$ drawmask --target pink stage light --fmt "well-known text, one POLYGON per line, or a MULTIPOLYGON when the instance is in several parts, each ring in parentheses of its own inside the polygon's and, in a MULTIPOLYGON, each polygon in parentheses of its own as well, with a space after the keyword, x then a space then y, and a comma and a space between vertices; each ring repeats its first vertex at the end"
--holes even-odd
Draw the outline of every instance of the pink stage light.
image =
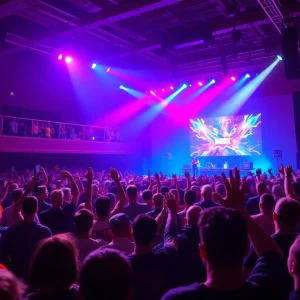
POLYGON ((150 93, 151 95, 156 96, 155 92, 151 90, 150 93))
POLYGON ((163 88, 162 91, 163 92, 166 90, 163 88))
POLYGON ((169 89, 174 90, 174 87, 172 86, 169 87, 171 88, 169 89))
POLYGON ((63 56, 63 54, 59 54, 58 59, 58 60, 62 60, 63 56))
POLYGON ((69 64, 70 63, 72 62, 72 58, 69 56, 68 55, 65 59, 65 62, 69 64))
POLYGON ((236 79, 233 75, 231 78, 232 81, 236 81, 236 79))
POLYGON ((202 82, 198 82, 199 87, 200 86, 203 86, 203 83, 202 82))
POLYGON ((109 66, 106 70, 106 72, 110 72, 111 68, 109 66))

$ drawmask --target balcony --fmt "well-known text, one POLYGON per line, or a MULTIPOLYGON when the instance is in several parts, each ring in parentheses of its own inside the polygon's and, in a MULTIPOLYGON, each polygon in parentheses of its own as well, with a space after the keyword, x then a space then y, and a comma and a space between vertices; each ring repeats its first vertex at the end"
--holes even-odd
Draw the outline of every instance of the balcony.
POLYGON ((131 154, 131 148, 129 144, 122 141, 122 135, 120 129, 116 128, 89 126, 74 124, 60 123, 42 120, 38 120, 18 118, 7 116, 0 116, 0 152, 50 153, 91 154, 131 154))

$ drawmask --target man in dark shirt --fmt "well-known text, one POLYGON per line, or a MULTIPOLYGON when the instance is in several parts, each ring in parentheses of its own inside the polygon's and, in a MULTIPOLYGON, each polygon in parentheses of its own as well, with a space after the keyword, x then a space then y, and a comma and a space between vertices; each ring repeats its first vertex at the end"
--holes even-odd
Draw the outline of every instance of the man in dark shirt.
POLYGON ((205 299, 226 299, 230 300, 245 299, 286 299, 287 294, 283 294, 281 290, 285 282, 281 282, 282 274, 286 272, 284 260, 279 246, 255 223, 243 209, 244 194, 245 186, 245 179, 240 189, 240 172, 235 168, 235 177, 230 170, 231 175, 230 184, 223 173, 223 177, 227 192, 226 200, 218 196, 218 200, 227 208, 216 207, 207 209, 201 212, 199 226, 201 243, 200 248, 201 257, 206 267, 207 273, 207 278, 204 283, 196 284, 171 290, 162 298, 163 300, 184 299, 194 300, 205 299), (259 257, 258 261, 248 280, 244 281, 242 274, 244 256, 247 252, 248 236, 252 243, 259 257))
POLYGON ((35 191, 35 194, 38 200, 39 211, 38 212, 39 215, 43 212, 51 208, 51 204, 47 203, 46 201, 48 197, 48 190, 46 186, 45 185, 41 185, 43 186, 39 186, 35 191))
POLYGON ((174 268, 174 258, 177 252, 177 236, 176 213, 176 201, 174 197, 167 193, 168 207, 168 212, 162 211, 160 217, 164 217, 163 214, 168 214, 168 218, 166 228, 164 246, 156 252, 152 251, 158 226, 156 220, 147 215, 141 215, 136 218, 133 224, 133 234, 135 242, 135 249, 132 255, 129 256, 133 272, 133 300, 137 300, 141 299, 146 300, 160 300, 162 295, 173 286, 174 268))
MULTIPOLYGON (((296 228, 300 220, 300 203, 293 199, 283 198, 277 202, 273 215, 274 222, 275 228, 275 234, 271 235, 271 236, 281 249, 282 250, 285 261, 287 261, 291 245, 293 244, 297 236, 296 228)), ((251 271, 255 266, 256 262, 258 258, 252 246, 250 252, 244 264, 245 270, 251 271)), ((287 274, 286 282, 288 282, 288 287, 290 293, 293 289, 293 282, 291 277, 287 274)))
POLYGON ((124 209, 124 213, 128 215, 131 221, 133 222, 134 220, 138 215, 147 213, 149 210, 148 206, 146 205, 140 204, 137 202, 138 198, 138 190, 136 186, 134 185, 129 185, 126 190, 128 199, 129 201, 129 205, 125 206, 124 209))
POLYGON ((22 213, 24 220, 17 224, 12 226, 8 229, 1 242, 0 260, 4 263, 10 256, 11 264, 11 270, 20 278, 26 279, 30 260, 37 243, 42 239, 50 237, 51 233, 50 229, 35 222, 35 217, 39 203, 35 197, 28 197, 23 200, 22 207, 22 213))
POLYGON ((40 214, 39 218, 41 223, 42 224, 50 228, 53 234, 68 232, 74 232, 74 217, 76 209, 77 202, 79 197, 79 190, 75 181, 72 175, 68 172, 62 170, 62 177, 66 178, 71 182, 73 194, 72 201, 68 204, 62 208, 63 202, 63 194, 62 190, 54 190, 51 194, 51 198, 52 208, 49 209, 40 214))
POLYGON ((246 203, 246 204, 245 208, 249 215, 256 215, 260 213, 259 205, 261 196, 266 193, 267 187, 265 183, 263 182, 259 182, 256 187, 258 195, 248 199, 248 200, 246 203))
POLYGON ((201 189, 201 195, 203 200, 198 203, 196 203, 200 208, 204 209, 214 207, 216 207, 220 205, 214 202, 213 201, 213 191, 211 185, 203 185, 201 189))

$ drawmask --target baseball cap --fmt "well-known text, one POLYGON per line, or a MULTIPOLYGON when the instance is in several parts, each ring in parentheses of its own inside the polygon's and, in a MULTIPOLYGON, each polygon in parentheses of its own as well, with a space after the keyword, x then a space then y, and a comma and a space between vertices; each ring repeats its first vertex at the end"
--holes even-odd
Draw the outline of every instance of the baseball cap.
POLYGON ((123 213, 120 213, 113 216, 109 219, 109 222, 111 230, 115 230, 123 228, 128 225, 132 224, 128 215, 123 213))

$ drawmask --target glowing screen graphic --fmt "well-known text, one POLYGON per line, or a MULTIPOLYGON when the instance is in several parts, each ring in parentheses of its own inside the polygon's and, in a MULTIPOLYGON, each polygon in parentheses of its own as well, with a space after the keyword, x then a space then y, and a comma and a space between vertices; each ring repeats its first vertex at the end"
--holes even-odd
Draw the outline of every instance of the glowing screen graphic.
POLYGON ((262 150, 261 143, 261 114, 254 115, 249 115, 233 116, 210 118, 199 118, 194 120, 190 119, 191 149, 191 156, 244 156, 261 155, 262 150))

